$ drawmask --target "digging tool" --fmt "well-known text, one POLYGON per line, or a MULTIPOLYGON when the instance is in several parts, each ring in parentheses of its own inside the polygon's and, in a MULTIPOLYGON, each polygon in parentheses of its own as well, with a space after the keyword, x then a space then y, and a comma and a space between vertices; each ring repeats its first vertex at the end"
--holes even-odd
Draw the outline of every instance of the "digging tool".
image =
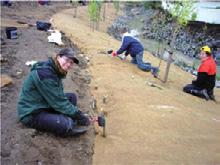
POLYGON ((164 89, 162 87, 158 85, 148 81, 146 81, 146 84, 152 87, 155 87, 161 90, 164 89))
MULTIPOLYGON (((115 56, 121 60, 122 60, 126 59, 122 57, 123 56, 117 55, 115 56)), ((111 49, 107 51, 107 54, 112 54, 114 51, 111 49)))
POLYGON ((101 112, 98 116, 98 117, 93 113, 95 112, 91 112, 90 114, 91 120, 89 121, 93 122, 97 122, 99 127, 102 127, 103 129, 103 137, 106 137, 106 122, 105 117, 103 112, 101 112))
POLYGON ((105 117, 103 112, 101 112, 98 117, 98 125, 103 128, 103 137, 106 137, 106 128, 105 130, 106 126, 106 122, 105 117))
POLYGON ((111 49, 107 51, 107 54, 112 54, 113 50, 111 49))

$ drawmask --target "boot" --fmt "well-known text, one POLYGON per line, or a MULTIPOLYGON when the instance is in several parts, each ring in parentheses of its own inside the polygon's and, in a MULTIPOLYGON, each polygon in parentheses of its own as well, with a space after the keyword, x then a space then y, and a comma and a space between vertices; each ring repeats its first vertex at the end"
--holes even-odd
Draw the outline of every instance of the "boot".
POLYGON ((209 95, 210 99, 211 100, 212 100, 216 102, 215 96, 212 94, 213 95, 209 95))
POLYGON ((86 132, 88 129, 88 127, 76 127, 70 130, 67 131, 69 132, 66 132, 64 136, 66 137, 69 136, 75 136, 80 135, 86 133, 86 132))
POLYGON ((204 89, 200 91, 201 95, 202 96, 208 101, 210 98, 208 94, 206 89, 204 89))
POLYGON ((199 96, 204 98, 208 101, 210 99, 206 89, 201 90, 197 90, 193 89, 189 91, 191 92, 190 93, 194 95, 199 96))
POLYGON ((209 93, 208 94, 210 98, 210 100, 212 100, 216 102, 215 95, 214 97, 214 92, 215 91, 211 90, 207 92, 209 93))

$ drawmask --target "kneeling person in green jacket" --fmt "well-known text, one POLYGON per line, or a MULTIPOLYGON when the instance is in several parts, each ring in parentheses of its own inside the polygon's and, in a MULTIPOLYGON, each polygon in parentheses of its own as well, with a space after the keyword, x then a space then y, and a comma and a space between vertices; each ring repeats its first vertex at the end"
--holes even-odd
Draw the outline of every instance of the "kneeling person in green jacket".
POLYGON ((23 84, 20 94, 17 109, 19 118, 22 123, 27 126, 42 131, 48 131, 60 136, 68 136, 81 134, 86 132, 88 128, 82 127, 78 127, 79 125, 84 126, 88 126, 90 123, 90 119, 77 108, 77 96, 73 93, 64 93, 62 79, 66 77, 67 72, 71 69, 74 64, 80 63, 76 57, 76 52, 71 48, 65 48, 60 51, 56 57, 50 58, 46 61, 34 64, 29 75, 27 77, 23 84))

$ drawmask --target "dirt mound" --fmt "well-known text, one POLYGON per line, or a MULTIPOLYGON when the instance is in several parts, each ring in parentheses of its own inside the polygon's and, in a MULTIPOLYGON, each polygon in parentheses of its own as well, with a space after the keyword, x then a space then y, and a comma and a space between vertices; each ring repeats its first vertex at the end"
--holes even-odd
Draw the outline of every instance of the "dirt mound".
MULTIPOLYGON (((14 26, 18 27, 18 39, 11 40, 7 39, 4 40, 4 45, 1 45, 1 58, 4 59, 1 63, 1 74, 9 75, 13 80, 12 84, 1 88, 1 163, 10 165, 13 164, 80 164, 91 164, 92 160, 94 140, 94 130, 92 126, 86 134, 78 137, 68 138, 64 138, 56 137, 51 134, 38 132, 33 129, 28 129, 20 124, 17 118, 16 107, 20 89, 23 80, 24 80, 30 69, 25 63, 32 60, 46 60, 49 56, 53 56, 61 48, 58 46, 47 42, 48 32, 38 31, 35 26, 22 26, 16 23, 17 20, 22 20, 33 24, 38 20, 42 20, 49 21, 50 17, 56 12, 64 8, 70 8, 67 4, 51 2, 51 6, 38 6, 37 2, 12 2, 14 3, 12 7, 2 7, 1 18, 2 16, 2 30, 4 33, 4 29, 3 25, 8 26, 14 26)), ((74 69, 68 75, 64 83, 66 92, 75 92, 78 96, 78 106, 83 111, 89 111, 90 107, 91 95, 89 91, 90 75, 87 69, 87 61, 84 54, 80 54, 81 62, 79 66, 74 66, 74 69)), ((73 46, 69 40, 64 37, 63 40, 66 45, 73 46)))

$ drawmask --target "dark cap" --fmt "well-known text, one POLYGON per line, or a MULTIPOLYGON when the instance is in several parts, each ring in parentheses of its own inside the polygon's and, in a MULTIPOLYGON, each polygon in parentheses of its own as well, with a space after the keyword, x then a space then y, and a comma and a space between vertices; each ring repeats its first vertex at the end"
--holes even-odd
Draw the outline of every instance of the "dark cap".
POLYGON ((64 56, 69 58, 73 60, 74 63, 78 64, 79 62, 80 61, 76 58, 76 54, 77 54, 75 50, 71 48, 63 48, 63 50, 62 48, 58 54, 60 57, 64 56))

